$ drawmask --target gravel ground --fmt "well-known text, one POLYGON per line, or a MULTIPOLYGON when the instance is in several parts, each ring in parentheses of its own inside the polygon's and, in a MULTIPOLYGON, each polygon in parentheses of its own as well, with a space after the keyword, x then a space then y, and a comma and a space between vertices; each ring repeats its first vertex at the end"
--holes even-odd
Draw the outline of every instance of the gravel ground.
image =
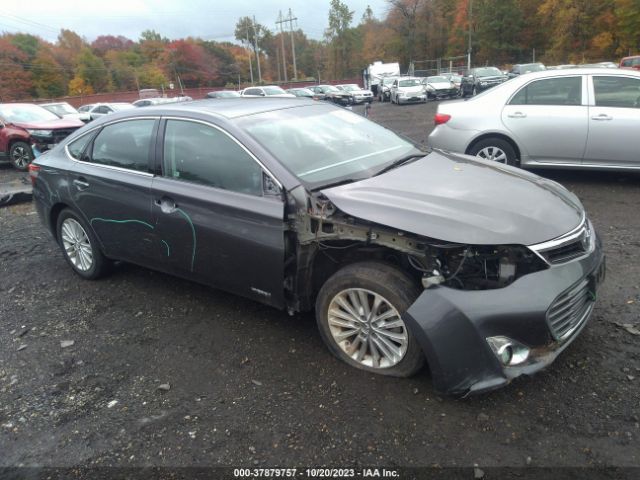
MULTIPOLYGON (((363 465, 412 466, 640 466, 640 339, 621 325, 640 323, 640 215, 640 175, 544 171, 540 172, 566 185, 581 198, 604 241, 608 260, 608 276, 589 326, 550 368, 530 378, 518 379, 501 391, 460 400, 437 396, 426 370, 409 380, 378 377, 351 368, 332 357, 322 344, 311 315, 292 316, 231 295, 130 265, 120 265, 108 279, 89 283, 74 275, 29 204, 0 208, 0 465, 93 466, 359 466, 363 465)), ((436 104, 400 106, 373 104, 371 119, 425 143, 436 104)))

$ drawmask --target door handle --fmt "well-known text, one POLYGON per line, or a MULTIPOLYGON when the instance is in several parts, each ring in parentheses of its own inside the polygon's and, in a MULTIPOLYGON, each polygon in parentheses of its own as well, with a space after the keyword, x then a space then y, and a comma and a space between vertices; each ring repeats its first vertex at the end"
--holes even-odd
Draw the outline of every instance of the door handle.
POLYGON ((590 117, 593 119, 591 120, 602 121, 608 121, 613 120, 613 117, 610 116, 605 114, 601 114, 599 115, 590 117))
POLYGON ((79 177, 81 178, 75 179, 73 181, 74 186, 75 185, 77 189, 82 191, 83 190, 87 189, 90 185, 89 184, 84 177, 79 177))
POLYGON ((161 211, 166 214, 169 214, 174 212, 177 210, 178 206, 174 200, 168 197, 163 197, 154 201, 155 205, 160 207, 161 211))
POLYGON ((521 112, 515 112, 512 114, 508 114, 508 117, 511 118, 526 118, 527 115, 521 112))

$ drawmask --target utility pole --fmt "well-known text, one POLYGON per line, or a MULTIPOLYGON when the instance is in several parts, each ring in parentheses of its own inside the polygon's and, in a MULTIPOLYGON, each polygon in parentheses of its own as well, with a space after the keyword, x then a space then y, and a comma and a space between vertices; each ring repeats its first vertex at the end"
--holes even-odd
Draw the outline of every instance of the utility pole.
POLYGON ((280 53, 278 49, 276 47, 276 54, 277 64, 278 78, 278 82, 281 82, 282 77, 281 76, 280 57, 280 53))
POLYGON ((254 33, 254 50, 256 55, 258 74, 259 83, 262 83, 261 73, 261 69, 259 51, 259 33, 257 28, 256 30, 256 25, 255 16, 253 16, 253 22, 252 26, 254 33))
MULTIPOLYGON (((254 84, 253 73, 252 60, 252 56, 250 51, 249 54, 249 59, 250 75, 250 79, 252 87, 254 84)), ((247 26, 246 35, 247 44, 248 46, 250 45, 249 36, 249 30, 247 26)))
POLYGON ((287 82, 287 77, 286 56, 284 44, 284 36, 282 24, 286 21, 283 17, 280 10, 277 22, 276 20, 276 25, 279 25, 280 31, 281 40, 282 58, 283 69, 284 77, 284 81, 287 82))
POLYGON ((468 72, 471 68, 471 63, 472 41, 472 30, 473 0, 469 0, 468 25, 469 29, 468 34, 468 57, 467 62, 468 72))
POLYGON ((290 25, 290 34, 292 51, 293 63, 293 79, 297 81, 297 73, 296 56, 294 39, 293 24, 293 20, 297 21, 297 17, 293 17, 291 9, 289 7, 288 18, 285 20, 288 20, 290 25))

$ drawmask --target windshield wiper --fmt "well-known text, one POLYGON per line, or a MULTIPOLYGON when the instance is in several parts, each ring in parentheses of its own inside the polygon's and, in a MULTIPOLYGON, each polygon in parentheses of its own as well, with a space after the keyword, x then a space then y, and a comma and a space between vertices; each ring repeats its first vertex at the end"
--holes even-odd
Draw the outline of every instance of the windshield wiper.
POLYGON ((428 154, 424 152, 419 153, 407 155, 396 160, 382 169, 375 173, 373 176, 378 176, 391 170, 421 158, 423 158, 428 154))
POLYGON ((355 182, 360 180, 362 179, 354 179, 348 178, 350 179, 344 179, 334 182, 326 184, 316 187, 309 189, 312 191, 316 191, 335 187, 355 182))

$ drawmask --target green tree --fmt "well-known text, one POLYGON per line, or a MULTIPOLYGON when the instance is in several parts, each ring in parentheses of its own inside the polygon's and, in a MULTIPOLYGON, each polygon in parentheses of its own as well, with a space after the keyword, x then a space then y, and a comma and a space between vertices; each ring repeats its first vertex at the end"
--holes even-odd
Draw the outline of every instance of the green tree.
POLYGON ((55 60, 49 51, 41 51, 36 57, 33 62, 33 83, 36 95, 41 98, 56 98, 65 95, 67 90, 68 78, 63 69, 55 60))
POLYGON ((349 55, 352 48, 352 37, 350 30, 350 25, 353 19, 354 11, 351 11, 347 5, 338 0, 331 0, 328 22, 329 24, 325 32, 325 37, 330 46, 332 52, 333 74, 334 78, 342 77, 348 72, 350 65, 350 60, 349 55))
POLYGON ((75 71, 76 77, 82 78, 85 84, 91 86, 94 92, 104 92, 110 90, 111 85, 109 73, 105 65, 103 60, 99 57, 93 54, 89 47, 84 47, 77 58, 77 63, 75 71))

